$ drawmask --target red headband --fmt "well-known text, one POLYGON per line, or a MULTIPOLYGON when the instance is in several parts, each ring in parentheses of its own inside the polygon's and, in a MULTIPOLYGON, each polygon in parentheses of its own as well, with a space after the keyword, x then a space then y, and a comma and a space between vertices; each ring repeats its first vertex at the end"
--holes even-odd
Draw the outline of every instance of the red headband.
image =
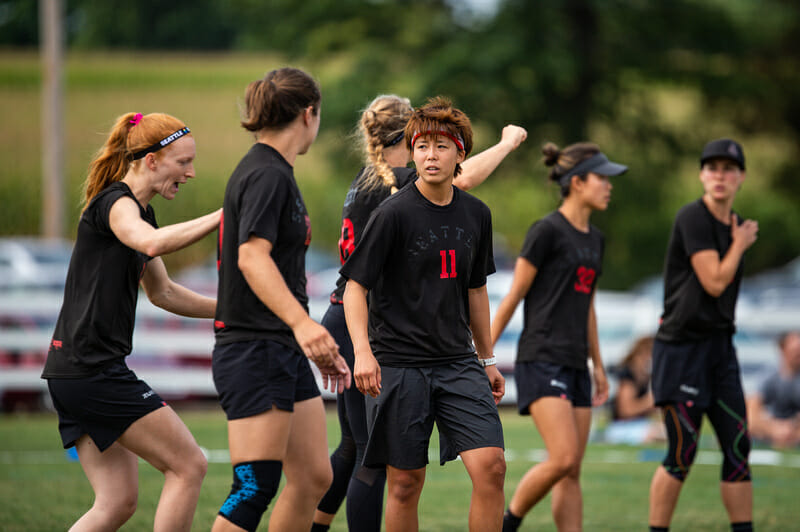
POLYGON ((427 131, 419 132, 415 132, 412 138, 411 143, 412 150, 416 141, 420 136, 425 136, 429 135, 434 136, 439 135, 444 136, 452 140, 457 146, 461 151, 465 151, 463 139, 459 136, 454 135, 445 130, 440 130, 436 131, 432 130, 427 131))

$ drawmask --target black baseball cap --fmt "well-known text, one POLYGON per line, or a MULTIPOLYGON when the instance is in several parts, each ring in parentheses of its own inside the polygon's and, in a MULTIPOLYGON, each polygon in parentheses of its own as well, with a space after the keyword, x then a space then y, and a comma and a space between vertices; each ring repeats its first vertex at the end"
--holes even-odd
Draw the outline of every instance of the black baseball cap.
POLYGON ((745 170, 745 157, 741 145, 735 141, 730 139, 718 139, 707 143, 703 149, 700 161, 701 169, 707 160, 715 158, 720 158, 732 160, 739 166, 741 170, 745 170))
POLYGON ((624 173, 628 170, 627 166, 610 161, 604 153, 600 152, 593 156, 579 163, 558 180, 561 185, 567 185, 573 176, 578 175, 583 175, 590 172, 609 177, 620 175, 624 173))

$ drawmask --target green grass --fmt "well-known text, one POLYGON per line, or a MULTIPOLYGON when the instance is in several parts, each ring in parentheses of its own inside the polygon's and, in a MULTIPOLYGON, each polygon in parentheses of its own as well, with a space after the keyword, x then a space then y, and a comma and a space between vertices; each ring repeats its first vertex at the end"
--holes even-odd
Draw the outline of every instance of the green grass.
MULTIPOLYGON (((92 491, 78 463, 67 460, 61 448, 54 416, 49 413, 0 416, 0 530, 7 532, 64 530, 92 504, 92 491)), ((641 448, 590 443, 583 469, 584 522, 586 531, 646 530, 649 481, 657 463, 641 461, 644 454, 660 461, 661 447, 641 448)), ((784 467, 754 465, 755 524, 759 531, 781 531, 797 529, 796 497, 800 489, 800 452, 782 452, 780 456, 784 467)), ((470 488, 469 479, 460 462, 452 462, 441 468, 436 462, 429 466, 420 507, 421 529, 427 531, 465 530, 470 488)), ((681 495, 672 530, 729 531, 718 490, 719 465, 697 463, 681 495)), ((508 499, 522 474, 533 465, 529 452, 544 447, 530 420, 504 408, 502 415, 509 454, 506 494, 508 499)), ((230 487, 230 465, 212 462, 202 490, 193 530, 209 530, 219 507, 230 487)), ((179 412, 201 446, 211 450, 223 450, 228 448, 224 417, 218 408, 205 410, 186 410, 179 412)), ((122 531, 150 531, 163 477, 146 463, 140 466, 140 498, 137 512, 122 531)), ((549 509, 549 500, 545 500, 526 517, 522 530, 555 531, 549 509)), ((329 444, 332 448, 338 441, 338 429, 334 409, 328 409, 329 444)), ((718 463, 719 456, 713 449, 713 438, 708 434, 703 440, 703 450, 718 463)), ((342 510, 331 530, 340 532, 347 530, 342 510)))

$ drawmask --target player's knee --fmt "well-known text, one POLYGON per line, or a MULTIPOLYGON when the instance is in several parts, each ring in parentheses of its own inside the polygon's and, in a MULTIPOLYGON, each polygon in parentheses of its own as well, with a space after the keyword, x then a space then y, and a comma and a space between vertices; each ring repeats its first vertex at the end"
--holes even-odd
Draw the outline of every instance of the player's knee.
POLYGON ((557 478, 561 478, 573 475, 580 474, 581 458, 577 452, 564 452, 553 456, 550 460, 552 466, 555 470, 557 478))
POLYGON ((669 453, 662 463, 664 468, 667 473, 678 481, 683 482, 689 474, 691 467, 691 462, 683 463, 679 463, 675 460, 673 454, 669 453))
POLYGON ((309 471, 306 480, 306 488, 310 494, 321 498, 329 489, 333 481, 333 471, 329 462, 325 462, 323 465, 314 468, 309 471))
POLYGON ((733 443, 730 449, 723 449, 724 453, 721 476, 721 480, 727 482, 747 482, 751 480, 751 474, 749 464, 749 456, 751 445, 749 436, 745 435, 733 443))
POLYGON ((483 478, 479 484, 483 484, 482 488, 495 489, 503 489, 506 472, 506 464, 504 456, 502 452, 497 452, 490 457, 483 465, 481 475, 483 478))
POLYGON ((421 493, 424 480, 424 476, 420 476, 414 471, 409 471, 399 470, 391 475, 388 487, 389 496, 399 503, 405 505, 415 503, 421 493))
POLYGON ((282 464, 278 461, 256 461, 237 464, 234 468, 234 479, 231 492, 218 513, 234 524, 248 531, 256 530, 261 517, 278 490, 281 476, 282 464))
POLYGON ((122 493, 117 493, 112 500, 105 500, 98 498, 95 502, 93 509, 95 513, 101 515, 108 529, 115 529, 119 528, 133 516, 137 508, 138 500, 138 495, 135 490, 122 493))

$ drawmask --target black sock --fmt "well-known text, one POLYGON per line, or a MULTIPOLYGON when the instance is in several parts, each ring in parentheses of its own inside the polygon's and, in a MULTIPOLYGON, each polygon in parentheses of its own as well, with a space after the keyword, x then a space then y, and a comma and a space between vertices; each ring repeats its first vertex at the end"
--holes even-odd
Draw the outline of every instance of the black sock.
POLYGON ((518 517, 511 512, 510 508, 505 511, 503 518, 503 525, 502 532, 516 532, 522 521, 522 517, 518 517))
POLYGON ((330 528, 330 525, 322 525, 324 524, 313 523, 310 532, 328 532, 330 528))
POLYGON ((649 530, 651 532, 668 532, 669 528, 667 527, 660 527, 650 525, 649 530))
POLYGON ((753 525, 751 520, 747 522, 743 522, 731 523, 731 532, 753 532, 753 525))

